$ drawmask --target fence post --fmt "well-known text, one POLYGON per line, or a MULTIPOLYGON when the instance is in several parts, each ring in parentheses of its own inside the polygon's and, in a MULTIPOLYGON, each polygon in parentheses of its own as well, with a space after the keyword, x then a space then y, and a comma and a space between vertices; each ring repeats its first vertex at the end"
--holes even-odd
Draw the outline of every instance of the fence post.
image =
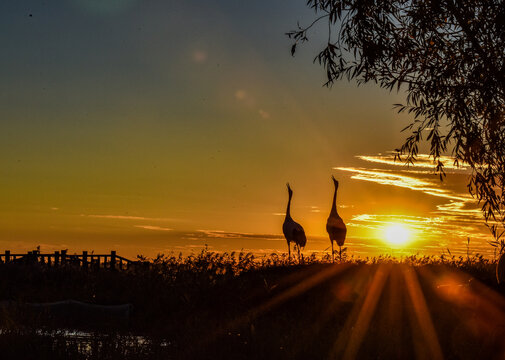
POLYGON ((111 258, 110 269, 115 269, 116 261, 116 251, 111 251, 111 258))
POLYGON ((6 263, 10 261, 10 250, 6 250, 5 253, 5 261, 6 263))
POLYGON ((66 261, 67 250, 61 250, 61 264, 64 264, 66 261))
POLYGON ((87 251, 83 251, 82 258, 82 265, 84 269, 87 269, 88 267, 88 261, 87 256, 88 258, 88 253, 87 251))
POLYGON ((59 265, 60 261, 60 255, 59 251, 55 251, 54 256, 55 256, 55 260, 54 262, 55 266, 59 265))

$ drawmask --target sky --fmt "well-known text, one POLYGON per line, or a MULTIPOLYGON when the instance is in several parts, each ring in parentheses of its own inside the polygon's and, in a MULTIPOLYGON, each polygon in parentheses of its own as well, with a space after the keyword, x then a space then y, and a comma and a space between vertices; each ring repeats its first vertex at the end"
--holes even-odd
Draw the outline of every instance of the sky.
POLYGON ((451 168, 452 160, 446 159, 448 175, 442 184, 433 173, 429 159, 424 155, 413 168, 394 161, 391 151, 400 146, 407 134, 400 131, 413 119, 396 113, 392 105, 403 101, 403 93, 390 93, 375 86, 341 82, 329 89, 322 86, 326 78, 321 67, 312 60, 325 40, 324 29, 315 28, 309 43, 299 48, 295 57, 290 57, 290 42, 284 33, 313 18, 304 0, 250 1, 91 0, 9 1, 0 2, 0 131, 0 249, 23 252, 39 246, 44 253, 67 248, 70 252, 116 250, 124 256, 198 252, 205 248, 214 251, 249 251, 259 255, 288 251, 281 231, 287 202, 286 181, 293 189, 292 217, 304 227, 308 240, 305 253, 328 251, 330 244, 325 228, 333 193, 332 175, 339 179, 338 210, 348 229, 346 244, 349 254, 361 257, 383 254, 465 254, 469 251, 493 256, 493 248, 487 243, 491 238, 475 202, 469 197, 466 186, 470 172, 465 168, 451 168), (385 240, 385 230, 394 224, 400 224, 409 230, 409 243, 403 247, 393 246, 385 240))

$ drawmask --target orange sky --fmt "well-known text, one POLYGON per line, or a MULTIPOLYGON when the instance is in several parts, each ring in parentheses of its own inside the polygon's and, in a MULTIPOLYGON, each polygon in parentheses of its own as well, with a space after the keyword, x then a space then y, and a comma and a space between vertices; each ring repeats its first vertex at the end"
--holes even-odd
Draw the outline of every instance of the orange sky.
POLYGON ((406 134, 399 132, 411 119, 396 114, 391 105, 402 101, 402 94, 390 94, 373 86, 339 83, 331 89, 323 88, 324 74, 312 61, 321 31, 293 58, 289 54, 289 43, 284 34, 308 15, 305 3, 284 5, 261 1, 244 4, 228 0, 214 3, 150 1, 102 2, 58 1, 42 4, 34 0, 20 5, 15 2, 0 5, 4 55, 0 61, 1 82, 0 181, 0 250, 25 251, 40 245, 44 252, 68 248, 70 252, 116 250, 128 258, 140 253, 150 256, 160 253, 200 251, 204 246, 217 251, 243 250, 264 253, 287 250, 281 229, 287 198, 285 183, 289 180, 294 190, 292 217, 303 225, 308 236, 307 252, 326 250, 329 246, 324 227, 331 204, 333 174, 340 180, 339 212, 348 226, 348 251, 357 256, 393 253, 441 254, 448 248, 454 253, 466 253, 467 236, 472 250, 492 256, 489 233, 482 224, 482 217, 466 192, 468 169, 448 169, 449 177, 441 184, 425 165, 407 169, 391 162, 391 150, 400 145, 406 134), (383 228, 393 222, 408 224, 412 231, 412 241, 407 249, 393 249, 384 242, 383 228))

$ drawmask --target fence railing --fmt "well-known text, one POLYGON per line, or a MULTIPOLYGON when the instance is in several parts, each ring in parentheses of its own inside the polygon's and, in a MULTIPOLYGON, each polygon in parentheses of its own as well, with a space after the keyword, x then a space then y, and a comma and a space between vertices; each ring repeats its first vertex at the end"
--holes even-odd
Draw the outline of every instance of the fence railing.
POLYGON ((38 250, 30 251, 25 254, 16 254, 6 250, 4 254, 0 253, 0 263, 41 263, 50 266, 57 266, 67 264, 74 264, 82 266, 84 268, 95 268, 99 267, 113 269, 126 269, 134 262, 118 255, 117 255, 116 251, 111 251, 110 254, 96 254, 83 251, 82 254, 68 254, 66 250, 56 251, 53 253, 42 253, 38 250))

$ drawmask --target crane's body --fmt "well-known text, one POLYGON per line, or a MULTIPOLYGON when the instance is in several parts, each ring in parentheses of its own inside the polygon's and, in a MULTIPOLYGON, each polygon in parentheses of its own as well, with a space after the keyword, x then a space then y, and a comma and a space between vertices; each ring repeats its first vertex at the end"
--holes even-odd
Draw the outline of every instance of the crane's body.
POLYGON ((306 236, 303 227, 292 219, 290 213, 290 206, 293 193, 288 183, 287 185, 289 197, 286 213, 285 219, 283 225, 283 232, 285 237, 287 241, 288 247, 289 261, 291 258, 291 251, 290 244, 293 242, 297 248, 300 261, 300 251, 306 244, 306 236))
POLYGON ((333 181, 335 189, 334 191, 332 207, 327 222, 326 229, 329 235, 331 243, 332 251, 332 258, 334 262, 334 242, 336 242, 339 247, 339 251, 340 261, 342 258, 342 247, 345 241, 347 230, 345 224, 342 219, 337 212, 336 201, 337 192, 339 184, 337 180, 332 176, 333 181))

